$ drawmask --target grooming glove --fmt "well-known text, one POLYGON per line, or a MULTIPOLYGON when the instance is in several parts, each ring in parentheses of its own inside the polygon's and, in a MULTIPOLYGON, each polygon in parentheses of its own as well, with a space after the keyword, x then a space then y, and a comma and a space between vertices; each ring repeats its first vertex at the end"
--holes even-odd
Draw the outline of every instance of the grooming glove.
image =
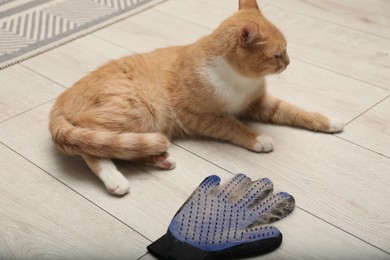
POLYGON ((170 224, 167 233, 155 242, 148 246, 148 250, 155 256, 161 259, 182 260, 217 259, 229 259, 255 256, 269 252, 279 247, 282 241, 282 235, 278 228, 268 225, 285 217, 294 209, 295 202, 292 196, 284 192, 273 194, 273 183, 267 178, 260 179, 254 182, 244 174, 238 174, 221 187, 219 177, 214 175, 206 178, 192 194, 175 215, 170 224))

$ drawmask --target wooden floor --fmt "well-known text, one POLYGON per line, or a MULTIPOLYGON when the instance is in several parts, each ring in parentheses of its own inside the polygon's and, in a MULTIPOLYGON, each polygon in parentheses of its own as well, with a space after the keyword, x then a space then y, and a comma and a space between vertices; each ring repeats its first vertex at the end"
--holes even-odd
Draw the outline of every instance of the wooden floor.
POLYGON ((297 206, 291 216, 275 224, 284 234, 283 246, 261 259, 390 259, 390 2, 386 0, 265 0, 260 2, 264 13, 286 34, 292 64, 282 75, 269 78, 269 90, 276 95, 309 110, 321 112, 341 119, 346 123, 345 132, 335 135, 319 134, 287 127, 252 124, 275 139, 275 151, 269 154, 257 154, 226 143, 207 140, 176 140, 169 151, 178 164, 175 170, 165 171, 124 162, 117 163, 131 184, 131 193, 121 198, 110 196, 101 183, 90 171, 81 159, 65 157, 55 151, 48 130, 48 113, 56 97, 80 77, 107 61, 127 54, 149 51, 158 47, 189 43, 210 32, 225 18, 236 10, 237 0, 168 0, 155 7, 82 38, 21 63, 0 71, 0 259, 24 258, 45 259, 154 259, 147 253, 146 246, 164 234, 173 215, 195 188, 207 175, 216 174, 226 180, 234 174, 242 172, 253 178, 268 177, 274 182, 275 190, 289 192, 296 198, 297 206))

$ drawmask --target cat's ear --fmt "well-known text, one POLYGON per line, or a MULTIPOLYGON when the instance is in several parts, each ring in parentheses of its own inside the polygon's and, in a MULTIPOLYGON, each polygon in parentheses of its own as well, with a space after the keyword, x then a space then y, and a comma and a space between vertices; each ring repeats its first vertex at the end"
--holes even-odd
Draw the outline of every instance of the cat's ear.
POLYGON ((246 24, 240 29, 239 39, 240 45, 244 47, 249 47, 253 45, 259 41, 260 39, 259 27, 256 23, 252 22, 250 22, 246 24))
POLYGON ((257 4, 256 0, 239 0, 239 10, 244 9, 249 9, 254 8, 259 10, 259 8, 257 4))

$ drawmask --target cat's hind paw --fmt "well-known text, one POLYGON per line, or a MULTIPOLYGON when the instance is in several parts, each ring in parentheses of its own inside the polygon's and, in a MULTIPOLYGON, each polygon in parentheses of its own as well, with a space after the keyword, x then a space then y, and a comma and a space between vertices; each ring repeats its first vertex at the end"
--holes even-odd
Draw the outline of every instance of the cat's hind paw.
POLYGON ((151 156, 148 161, 146 163, 155 167, 161 168, 166 170, 170 170, 176 167, 176 164, 174 160, 170 158, 169 157, 169 153, 167 152, 165 152, 160 155, 151 156))
POLYGON ((162 156, 158 156, 157 158, 156 156, 156 160, 152 165, 156 167, 168 170, 172 169, 176 167, 176 165, 175 161, 170 158, 166 158, 162 156))
POLYGON ((328 132, 331 133, 335 133, 342 132, 344 128, 345 125, 344 122, 338 119, 331 119, 333 118, 329 119, 329 128, 328 132))
POLYGON ((256 152, 270 152, 272 151, 274 147, 274 143, 272 138, 270 136, 264 135, 260 135, 256 137, 256 142, 253 147, 252 150, 256 152))

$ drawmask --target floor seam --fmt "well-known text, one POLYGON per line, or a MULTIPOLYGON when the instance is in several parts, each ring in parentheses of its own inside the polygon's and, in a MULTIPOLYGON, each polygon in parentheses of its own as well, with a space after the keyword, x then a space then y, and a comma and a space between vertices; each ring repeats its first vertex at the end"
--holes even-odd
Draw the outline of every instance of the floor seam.
MULTIPOLYGON (((37 71, 25 64, 24 65, 22 61, 21 63, 18 63, 19 65, 32 72, 39 76, 40 76, 44 78, 65 89, 67 89, 67 87, 66 87, 60 83, 58 82, 57 82, 49 77, 44 75, 37 71)), ((35 56, 37 57, 41 55, 39 55, 35 56)), ((40 54, 42 55, 44 54, 40 54)))
POLYGON ((310 215, 322 221, 347 234, 377 249, 389 255, 390 255, 390 252, 388 252, 385 250, 363 239, 344 229, 318 216, 298 206, 296 206, 296 207, 310 215))
POLYGON ((333 136, 339 139, 354 145, 359 147, 363 149, 378 155, 385 158, 390 159, 390 157, 386 155, 379 152, 378 152, 366 147, 354 142, 347 139, 343 137, 336 135, 333 136))
MULTIPOLYGON (((390 159, 390 157, 377 151, 371 149, 355 142, 350 140, 345 137, 343 137, 340 135, 336 133, 332 135, 339 139, 354 145, 359 147, 365 150, 369 151, 385 158, 390 159)), ((347 123, 345 124, 346 126, 349 125, 366 113, 377 106, 383 102, 387 99, 390 98, 390 94, 388 95, 373 105, 369 108, 364 111, 357 116, 352 119, 347 123)))
POLYGON ((100 206, 68 185, 64 182, 50 173, 46 170, 29 159, 15 150, 13 149, 2 141, 0 141, 0 144, 7 148, 16 154, 36 167, 57 181, 87 201, 107 214, 124 225, 129 228, 137 234, 144 238, 145 239, 150 242, 154 242, 153 241, 132 227, 117 217, 100 206))
POLYGON ((93 34, 89 35, 91 36, 98 39, 102 40, 110 44, 111 44, 116 47, 123 49, 123 50, 133 52, 128 54, 131 54, 129 55, 134 54, 142 54, 129 48, 125 46, 123 46, 117 43, 110 40, 99 35, 93 34))
POLYGON ((145 253, 138 258, 136 259, 139 260, 140 260, 148 254, 148 252, 145 253))
POLYGON ((369 85, 386 91, 390 93, 390 90, 384 87, 376 85, 377 84, 372 83, 356 78, 349 75, 344 74, 333 70, 323 66, 316 63, 314 63, 298 58, 297 59, 294 55, 290 55, 291 58, 301 62, 326 71, 348 78, 364 83, 369 85))
POLYGON ((366 113, 384 101, 390 97, 390 94, 388 94, 388 95, 373 105, 369 108, 364 111, 357 116, 352 119, 347 123, 345 124, 348 125, 366 113))
POLYGON ((57 99, 55 98, 53 98, 49 100, 40 104, 30 108, 24 111, 17 114, 11 116, 1 121, 0 122, 0 126, 4 123, 10 120, 22 115, 31 111, 39 107, 47 104, 57 99))
MULTIPOLYGON (((101 36, 94 33, 90 35, 100 39, 112 44, 123 49, 128 50, 134 53, 135 54, 141 54, 145 52, 138 52, 132 49, 125 46, 123 46, 112 41, 106 38, 101 36)), ((179 19, 195 25, 206 29, 210 29, 212 28, 202 25, 201 25, 195 22, 184 19, 175 15, 173 15, 163 10, 155 9, 154 6, 151 10, 169 15, 179 19)))
POLYGON ((272 6, 278 8, 301 15, 306 17, 324 22, 335 25, 352 30, 357 32, 366 34, 385 40, 390 41, 390 38, 385 37, 375 34, 365 31, 360 30, 356 28, 333 22, 329 20, 322 18, 315 17, 308 15, 309 14, 299 12, 292 9, 287 8, 271 2, 267 2, 268 5, 266 6, 272 6))

